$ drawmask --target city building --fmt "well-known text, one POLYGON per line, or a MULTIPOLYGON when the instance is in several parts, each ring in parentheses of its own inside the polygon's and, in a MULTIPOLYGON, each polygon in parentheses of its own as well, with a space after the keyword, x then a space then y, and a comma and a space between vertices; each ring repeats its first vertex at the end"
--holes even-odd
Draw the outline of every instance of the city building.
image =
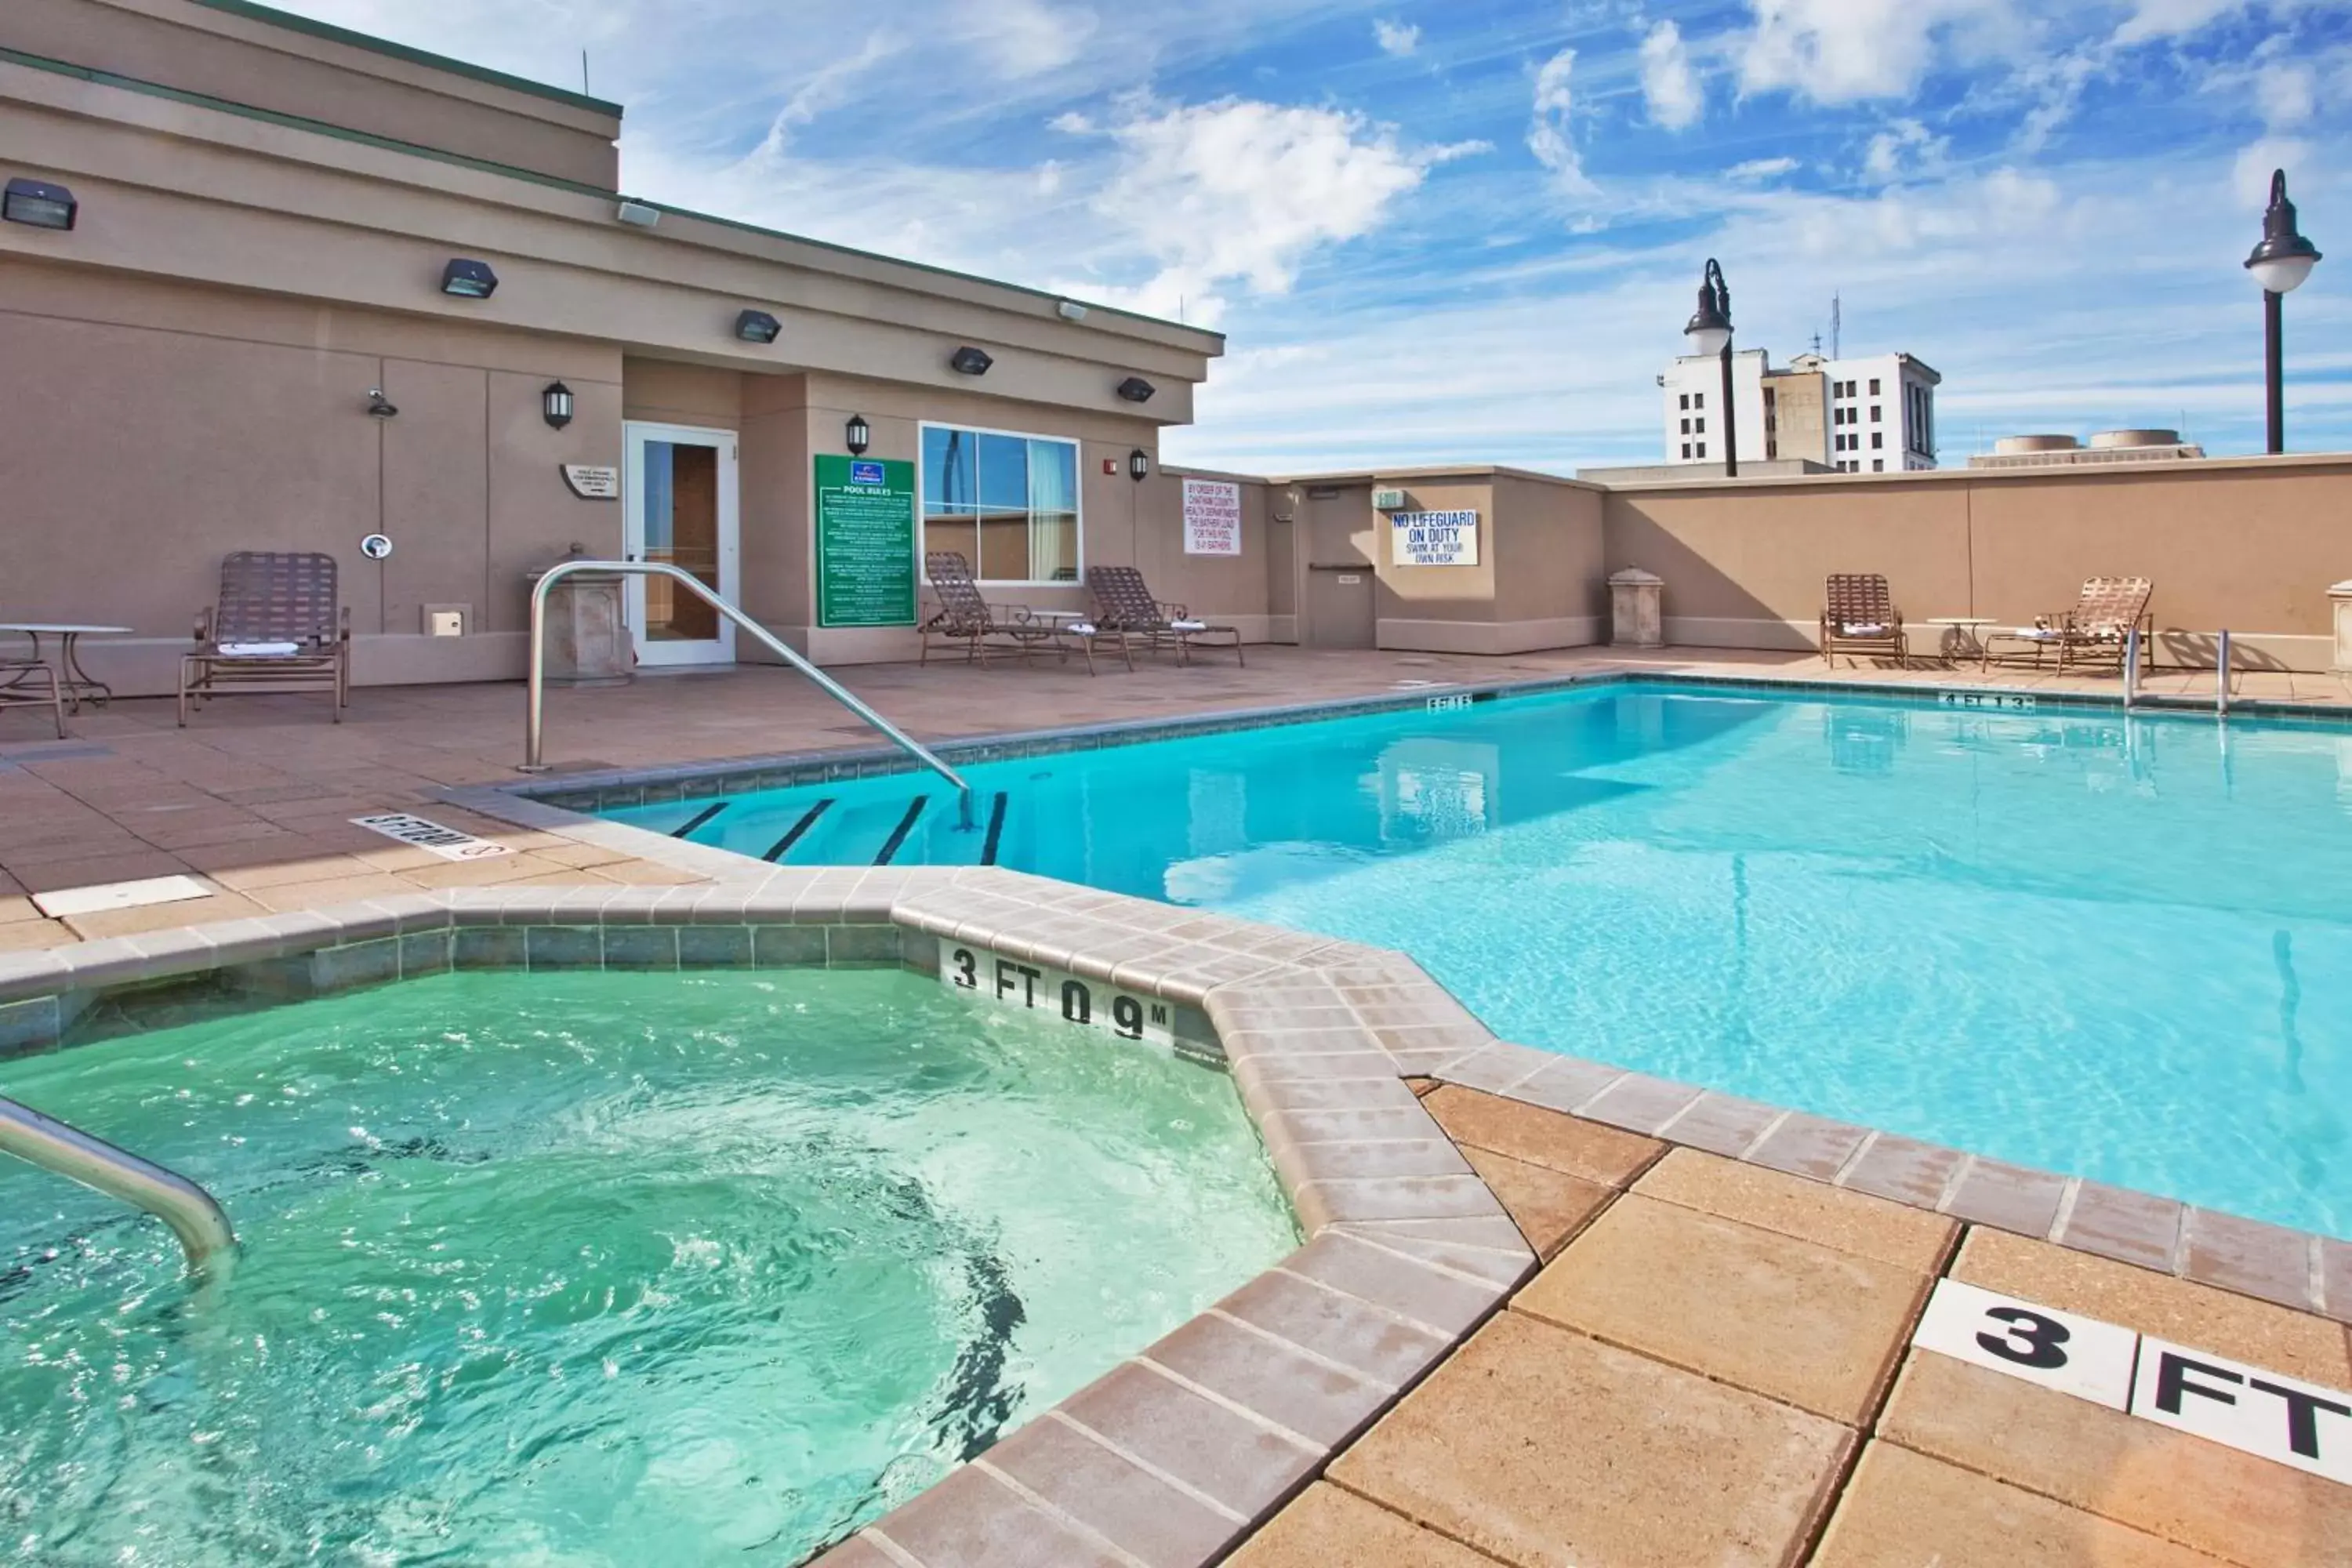
MULTIPOLYGON (((1853 473, 1915 470, 1936 468, 1934 395, 1941 375, 1912 355, 1901 353, 1830 358, 1815 353, 1801 354, 1785 368, 1774 370, 1764 349, 1734 353, 1732 387, 1740 459, 1819 465, 1823 470, 1853 473)), ((1717 357, 1682 356, 1660 376, 1666 465, 1721 465, 1725 461, 1722 365, 1717 357)))

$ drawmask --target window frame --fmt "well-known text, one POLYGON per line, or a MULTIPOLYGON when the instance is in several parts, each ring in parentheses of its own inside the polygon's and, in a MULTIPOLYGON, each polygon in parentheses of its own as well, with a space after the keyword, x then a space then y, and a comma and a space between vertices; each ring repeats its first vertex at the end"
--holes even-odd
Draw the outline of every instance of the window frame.
MULTIPOLYGON (((937 420, 918 420, 916 447, 916 515, 919 557, 929 556, 928 468, 922 456, 926 435, 932 429, 1060 444, 1073 451, 1073 510, 1076 554, 1073 577, 1066 579, 1013 579, 987 577, 981 573, 984 561, 973 562, 974 582, 984 587, 1060 588, 1081 587, 1085 584, 1086 555, 1085 500, 1086 479, 1085 445, 1081 438, 937 420)), ((921 583, 929 584, 927 563, 918 562, 921 583)), ((976 486, 978 456, 976 447, 973 457, 976 486)), ((979 554, 976 528, 974 553, 979 554)))

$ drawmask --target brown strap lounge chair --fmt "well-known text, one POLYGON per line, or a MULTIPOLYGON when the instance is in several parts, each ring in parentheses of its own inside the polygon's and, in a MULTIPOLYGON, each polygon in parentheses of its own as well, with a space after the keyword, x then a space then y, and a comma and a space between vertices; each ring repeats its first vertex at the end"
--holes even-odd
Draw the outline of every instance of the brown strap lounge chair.
POLYGON ((1188 663, 1193 646, 1230 646, 1240 664, 1246 665, 1238 628, 1192 619, 1185 605, 1155 600, 1139 569, 1129 566, 1089 566, 1085 574, 1095 602, 1100 626, 1147 640, 1147 647, 1175 646, 1181 662, 1188 663))
POLYGON ((58 737, 63 739, 67 734, 63 694, 57 669, 45 660, 17 653, 0 653, 0 710, 19 706, 42 707, 51 710, 58 737))
MULTIPOLYGON (((926 574, 939 605, 938 612, 920 624, 920 663, 926 663, 936 639, 949 648, 961 644, 968 660, 985 663, 993 638, 1024 657, 1051 647, 1066 661, 1073 648, 1083 655, 1089 675, 1095 674, 1094 644, 1106 635, 1103 629, 1077 616, 1038 612, 1021 606, 992 606, 986 602, 965 558, 960 552, 929 552, 925 558, 926 574)), ((1109 634, 1131 670, 1132 656, 1124 635, 1109 634)))
POLYGON ((195 647, 181 658, 178 722, 186 725, 190 704, 230 689, 282 693, 318 690, 332 693, 332 718, 338 724, 348 701, 351 636, 349 610, 340 603, 336 561, 320 552, 236 552, 222 561, 218 605, 199 612, 194 633, 195 647))
POLYGON ((1994 658, 2017 659, 2030 655, 2032 663, 2038 668, 2045 652, 2054 652, 2059 672, 2074 665, 2113 663, 2120 670, 2130 630, 2137 626, 2143 633, 2143 649, 2152 623, 2147 605, 2152 594, 2151 580, 2135 577, 2097 577, 2084 581, 2074 607, 2063 613, 2038 617, 2034 625, 1994 631, 1984 639, 1983 668, 1989 668, 1994 658))
POLYGON ((1886 579, 1879 574, 1830 574, 1826 580, 1825 605, 1820 622, 1820 647, 1823 658, 1833 666, 1835 654, 1844 652, 1852 662, 1859 653, 1891 657, 1900 665, 1907 660, 1906 636, 1899 611, 1894 606, 1886 579))

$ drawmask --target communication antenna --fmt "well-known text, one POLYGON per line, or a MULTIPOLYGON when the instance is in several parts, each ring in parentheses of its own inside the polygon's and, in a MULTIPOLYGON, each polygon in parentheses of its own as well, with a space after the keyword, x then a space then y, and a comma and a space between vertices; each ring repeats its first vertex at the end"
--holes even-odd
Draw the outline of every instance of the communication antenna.
POLYGON ((1832 359, 1842 357, 1841 342, 1842 337, 1842 306, 1840 297, 1833 293, 1832 313, 1832 359))
POLYGON ((589 79, 588 51, 583 47, 582 55, 583 97, 593 96, 590 90, 589 79))

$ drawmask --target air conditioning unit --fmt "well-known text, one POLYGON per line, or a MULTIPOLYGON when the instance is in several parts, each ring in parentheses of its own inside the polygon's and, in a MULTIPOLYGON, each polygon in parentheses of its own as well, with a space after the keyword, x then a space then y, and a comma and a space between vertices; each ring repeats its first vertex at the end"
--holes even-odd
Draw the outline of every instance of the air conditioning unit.
POLYGON ((1402 489, 1384 488, 1374 489, 1371 494, 1371 502, 1374 509, 1381 511, 1394 511, 1406 509, 1407 501, 1405 491, 1402 489))

